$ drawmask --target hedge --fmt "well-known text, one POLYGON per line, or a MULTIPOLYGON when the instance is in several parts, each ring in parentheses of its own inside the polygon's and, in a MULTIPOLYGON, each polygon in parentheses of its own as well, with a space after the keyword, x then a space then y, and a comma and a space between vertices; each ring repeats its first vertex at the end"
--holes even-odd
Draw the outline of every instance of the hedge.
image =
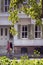
POLYGON ((25 56, 21 57, 21 59, 19 61, 15 58, 11 60, 12 59, 10 59, 5 56, 1 57, 0 58, 0 65, 43 65, 43 58, 41 59, 29 59, 28 56, 25 56))

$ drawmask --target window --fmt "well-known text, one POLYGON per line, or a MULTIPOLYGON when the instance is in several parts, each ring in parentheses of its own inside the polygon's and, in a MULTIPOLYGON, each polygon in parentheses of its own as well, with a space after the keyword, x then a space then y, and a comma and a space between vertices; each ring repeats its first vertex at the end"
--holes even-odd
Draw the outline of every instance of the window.
POLYGON ((7 36, 7 28, 5 28, 5 36, 7 36))
POLYGON ((28 53, 28 52, 27 48, 23 47, 22 49, 21 47, 21 53, 25 53, 23 54, 27 53, 28 53))
POLYGON ((22 38, 27 38, 27 25, 22 25, 21 28, 21 32, 22 38))
POLYGON ((3 36, 3 28, 1 28, 1 36, 3 36))
POLYGON ((4 11, 7 12, 9 8, 10 0, 5 0, 5 2, 4 9, 5 7, 4 11))
POLYGON ((41 26, 35 25, 35 38, 41 38, 41 26))

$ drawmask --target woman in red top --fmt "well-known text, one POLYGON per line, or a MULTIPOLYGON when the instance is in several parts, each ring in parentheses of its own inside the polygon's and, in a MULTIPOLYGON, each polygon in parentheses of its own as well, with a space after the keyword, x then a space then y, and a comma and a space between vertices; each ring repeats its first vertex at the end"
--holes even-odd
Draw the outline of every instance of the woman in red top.
POLYGON ((10 44, 8 40, 7 47, 7 53, 11 52, 10 51, 10 44))

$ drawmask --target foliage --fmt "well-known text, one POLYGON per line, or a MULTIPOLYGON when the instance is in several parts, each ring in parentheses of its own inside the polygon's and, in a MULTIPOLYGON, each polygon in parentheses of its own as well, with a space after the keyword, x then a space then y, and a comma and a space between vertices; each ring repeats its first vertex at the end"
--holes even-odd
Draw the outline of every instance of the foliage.
POLYGON ((25 14, 29 16, 30 14, 30 17, 36 21, 36 24, 40 25, 41 24, 42 24, 41 20, 42 22, 41 18, 42 10, 42 0, 40 0, 40 2, 35 1, 37 0, 28 0, 27 7, 25 5, 23 8, 23 12, 25 12, 25 14))
POLYGON ((4 56, 5 57, 0 57, 0 65, 43 65, 43 58, 41 59, 28 59, 27 57, 27 60, 25 56, 20 59, 19 61, 16 59, 11 60, 4 56), (24 57, 25 57, 25 58, 24 59, 24 57))
POLYGON ((38 50, 34 50, 34 55, 39 56, 40 56, 40 52, 38 50))
POLYGON ((0 57, 0 65, 10 65, 11 61, 7 58, 4 56, 5 57, 0 57))
MULTIPOLYGON (((22 11, 23 12, 28 16, 31 15, 29 16, 33 19, 35 19, 36 23, 40 25, 42 22, 41 23, 42 19, 41 21, 42 8, 42 4, 41 6, 42 2, 42 0, 40 0, 40 2, 35 1, 37 0, 28 0, 28 2, 24 4, 23 2, 26 0, 10 0, 10 1, 9 14, 10 14, 9 19, 12 23, 12 25, 16 24, 19 19, 18 13, 22 11)), ((12 31, 15 32, 15 31, 16 30, 12 31)))
POLYGON ((16 35, 17 33, 18 32, 14 29, 15 28, 11 26, 10 32, 12 35, 16 35))

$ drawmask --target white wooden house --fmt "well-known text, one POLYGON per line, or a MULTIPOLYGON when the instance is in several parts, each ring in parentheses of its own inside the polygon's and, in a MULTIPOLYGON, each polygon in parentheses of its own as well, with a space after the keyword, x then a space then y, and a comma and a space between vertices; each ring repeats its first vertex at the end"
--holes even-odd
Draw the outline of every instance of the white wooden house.
POLYGON ((43 53, 43 49, 42 51, 43 47, 42 49, 43 45, 43 22, 42 20, 42 25, 40 26, 35 25, 35 20, 31 19, 31 17, 26 15, 22 12, 18 14, 19 18, 20 18, 19 23, 18 21, 15 25, 16 30, 18 31, 18 35, 13 36, 13 39, 9 32, 10 26, 11 28, 11 23, 8 19, 9 13, 7 12, 8 10, 9 5, 10 1, 11 0, 0 0, 0 46, 6 46, 7 44, 8 39, 10 43, 11 41, 12 43, 14 48, 14 52, 15 54, 24 53, 29 53, 30 54, 31 52, 31 55, 34 51, 36 49, 40 50, 41 53, 43 53))

